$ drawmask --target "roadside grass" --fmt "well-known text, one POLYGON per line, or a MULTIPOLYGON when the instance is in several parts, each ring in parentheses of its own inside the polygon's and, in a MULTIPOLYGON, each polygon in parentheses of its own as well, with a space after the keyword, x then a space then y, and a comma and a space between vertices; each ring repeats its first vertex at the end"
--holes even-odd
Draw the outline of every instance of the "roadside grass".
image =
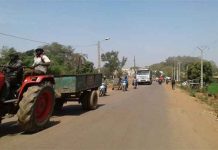
POLYGON ((214 111, 217 115, 218 118, 218 83, 211 83, 209 86, 201 90, 199 89, 181 86, 179 87, 182 89, 188 92, 190 96, 195 97, 202 102, 207 104, 207 105, 211 106, 214 111))
POLYGON ((218 95, 218 83, 213 83, 209 85, 208 88, 208 93, 209 95, 217 97, 218 95))

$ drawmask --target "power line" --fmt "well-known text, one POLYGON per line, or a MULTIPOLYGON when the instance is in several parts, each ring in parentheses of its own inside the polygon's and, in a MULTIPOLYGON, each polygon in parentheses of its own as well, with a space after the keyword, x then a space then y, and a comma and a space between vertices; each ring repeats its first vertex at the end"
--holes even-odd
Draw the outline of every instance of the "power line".
POLYGON ((15 38, 29 41, 39 43, 45 44, 49 44, 49 43, 41 41, 31 39, 17 36, 9 34, 3 33, 0 32, 0 34, 6 36, 15 38))

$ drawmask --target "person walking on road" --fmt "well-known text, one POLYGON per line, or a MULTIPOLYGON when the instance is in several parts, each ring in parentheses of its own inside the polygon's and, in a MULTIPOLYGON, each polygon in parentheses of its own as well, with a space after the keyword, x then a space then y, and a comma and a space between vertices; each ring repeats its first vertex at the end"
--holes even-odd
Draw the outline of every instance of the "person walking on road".
POLYGON ((175 79, 172 79, 171 83, 172 85, 172 90, 175 90, 175 79))

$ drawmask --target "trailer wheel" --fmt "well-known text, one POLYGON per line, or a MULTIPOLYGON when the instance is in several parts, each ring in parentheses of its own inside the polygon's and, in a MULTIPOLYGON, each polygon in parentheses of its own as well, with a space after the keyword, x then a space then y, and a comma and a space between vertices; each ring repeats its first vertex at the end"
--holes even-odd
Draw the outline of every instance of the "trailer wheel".
POLYGON ((19 124, 22 126, 25 132, 34 132, 40 130, 48 123, 49 119, 52 114, 54 106, 54 92, 52 87, 48 85, 43 85, 45 86, 33 86, 29 87, 27 91, 25 92, 21 101, 20 100, 19 107, 20 107, 17 113, 18 119, 19 124))
POLYGON ((89 109, 91 110, 95 110, 97 108, 98 102, 98 96, 96 91, 92 91, 89 101, 89 109))
POLYGON ((98 100, 98 95, 96 91, 87 91, 85 94, 85 95, 82 100, 82 108, 85 110, 93 110, 97 108, 98 100))
POLYGON ((88 110, 88 101, 91 95, 91 92, 89 91, 87 91, 83 93, 82 100, 81 101, 83 110, 88 110))

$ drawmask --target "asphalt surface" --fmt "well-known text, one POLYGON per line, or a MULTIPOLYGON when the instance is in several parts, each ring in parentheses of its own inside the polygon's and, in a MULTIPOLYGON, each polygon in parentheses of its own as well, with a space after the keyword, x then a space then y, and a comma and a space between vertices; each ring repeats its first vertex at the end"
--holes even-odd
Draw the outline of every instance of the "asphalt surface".
POLYGON ((46 129, 34 134, 24 134, 16 123, 16 117, 5 119, 0 127, 0 150, 8 150, 12 149, 27 150, 74 150, 147 150, 194 149, 218 149, 217 144, 210 140, 204 140, 204 132, 196 134, 198 130, 194 130, 197 123, 190 125, 188 122, 181 127, 182 117, 187 118, 185 121, 191 122, 182 111, 176 112, 176 110, 170 101, 173 101, 173 99, 166 90, 163 85, 159 85, 155 83, 151 85, 141 86, 137 89, 129 88, 127 92, 117 91, 118 90, 109 91, 108 96, 102 97, 99 100, 99 108, 93 111, 84 112, 79 104, 71 102, 65 106, 63 112, 52 117, 50 123, 46 129), (181 117, 178 121, 177 117, 181 117), (180 113, 184 114, 179 116, 180 113))

